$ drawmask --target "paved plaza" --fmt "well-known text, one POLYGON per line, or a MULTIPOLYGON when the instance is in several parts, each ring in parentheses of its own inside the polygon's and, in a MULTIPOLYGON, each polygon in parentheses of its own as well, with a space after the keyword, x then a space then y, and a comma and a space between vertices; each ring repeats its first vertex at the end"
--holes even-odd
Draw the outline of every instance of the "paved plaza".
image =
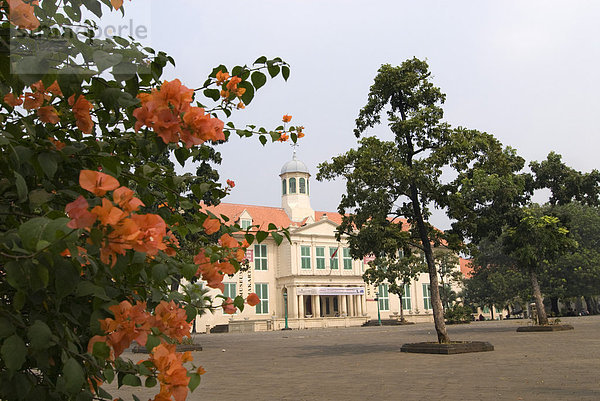
MULTIPOLYGON (((490 352, 450 355, 435 355, 400 353, 401 345, 408 342, 435 341, 434 324, 283 331, 242 334, 221 334, 197 335, 204 351, 194 353, 194 359, 207 370, 197 391, 189 395, 188 400, 514 400, 600 400, 600 316, 561 319, 575 327, 573 331, 542 333, 517 333, 515 328, 528 322, 521 320, 488 321, 448 327, 451 339, 459 341, 475 340, 492 342, 496 350, 490 352)), ((142 399, 148 399, 159 390, 155 389, 136 389, 135 394, 142 399)), ((126 392, 114 392, 128 399, 126 392)))

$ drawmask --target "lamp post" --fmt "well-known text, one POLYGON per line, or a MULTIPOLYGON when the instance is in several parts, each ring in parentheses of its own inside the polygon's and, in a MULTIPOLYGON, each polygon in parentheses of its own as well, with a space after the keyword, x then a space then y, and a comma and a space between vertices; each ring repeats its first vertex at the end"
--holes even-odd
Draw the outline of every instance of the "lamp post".
POLYGON ((375 299, 377 304, 378 320, 378 325, 381 326, 382 326, 382 324, 380 314, 379 297, 379 293, 377 292, 375 292, 375 299))
POLYGON ((281 330, 291 330, 288 326, 288 301, 287 297, 288 295, 286 290, 283 294, 284 298, 284 309, 285 323, 285 327, 281 330))

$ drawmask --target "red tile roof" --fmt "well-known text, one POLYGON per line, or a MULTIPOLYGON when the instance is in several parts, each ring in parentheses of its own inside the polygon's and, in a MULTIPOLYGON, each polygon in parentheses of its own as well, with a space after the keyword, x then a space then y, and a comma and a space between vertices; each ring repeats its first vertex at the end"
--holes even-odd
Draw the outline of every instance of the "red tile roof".
POLYGON ((459 258, 459 260, 460 268, 461 272, 465 278, 470 278, 472 275, 474 270, 472 265, 472 261, 467 259, 461 258, 459 258))
MULTIPOLYGON (((248 205, 227 203, 222 203, 216 206, 206 207, 206 209, 217 216, 222 214, 228 217, 232 223, 238 222, 239 218, 245 209, 252 218, 252 225, 260 225, 260 229, 266 230, 269 223, 273 223, 279 228, 299 227, 305 225, 307 218, 299 222, 292 222, 283 208, 263 206, 248 205)), ((328 219, 337 225, 341 224, 342 220, 342 215, 336 212, 315 211, 314 218, 315 222, 319 222, 324 214, 328 219)), ((403 224, 403 230, 408 230, 408 224, 403 224)), ((398 219, 405 223, 406 219, 398 219)))

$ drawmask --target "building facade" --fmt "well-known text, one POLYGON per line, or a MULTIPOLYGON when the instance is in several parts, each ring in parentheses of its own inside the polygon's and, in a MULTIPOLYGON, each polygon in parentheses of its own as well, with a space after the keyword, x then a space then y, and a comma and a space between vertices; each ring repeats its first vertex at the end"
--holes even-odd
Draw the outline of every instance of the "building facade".
MULTIPOLYGON (((336 227, 341 223, 341 215, 334 212, 314 211, 310 201, 310 173, 305 164, 297 159, 294 153, 294 158, 283 166, 279 175, 281 182, 281 208, 224 203, 208 209, 217 216, 224 215, 245 229, 253 225, 265 230, 270 223, 289 230, 291 241, 285 240, 278 246, 271 236, 259 244, 253 243, 247 251, 249 268, 223 280, 225 286, 224 295, 233 298, 238 295, 246 297, 253 292, 259 296, 261 302, 255 307, 246 306, 245 310, 229 316, 220 310, 198 317, 196 324, 197 330, 201 332, 217 325, 229 325, 229 332, 276 330, 284 328, 287 320, 288 328, 345 327, 359 325, 378 318, 378 312, 383 320, 400 316, 400 298, 388 291, 388 283, 375 287, 364 282, 362 277, 370 259, 353 260, 345 240, 338 242, 335 236, 336 227)), ((405 294, 403 298, 404 317, 411 322, 433 321, 428 274, 422 273, 418 279, 405 286, 405 294)))

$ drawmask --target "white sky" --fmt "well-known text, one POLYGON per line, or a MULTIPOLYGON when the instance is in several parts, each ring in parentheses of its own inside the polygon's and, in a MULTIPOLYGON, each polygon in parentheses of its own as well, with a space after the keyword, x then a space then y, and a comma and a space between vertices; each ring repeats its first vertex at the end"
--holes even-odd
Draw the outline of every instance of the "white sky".
MULTIPOLYGON (((278 126, 283 114, 292 114, 292 123, 305 126, 306 137, 301 140, 297 157, 306 163, 314 177, 318 164, 357 145, 352 132, 359 109, 366 103, 368 90, 381 63, 397 65, 414 56, 428 60, 435 84, 446 94, 445 118, 449 123, 492 133, 506 145, 514 147, 527 160, 543 160, 552 149, 563 155, 563 160, 576 169, 587 171, 598 167, 597 156, 600 140, 598 124, 600 76, 600 2, 576 0, 562 1, 436 1, 266 0, 215 2, 192 0, 151 1, 151 47, 165 51, 176 59, 177 67, 167 72, 165 79, 180 78, 187 87, 199 87, 213 67, 221 63, 231 66, 252 63, 258 56, 281 57, 291 65, 291 76, 286 84, 280 76, 259 90, 253 102, 244 110, 233 115, 236 126, 248 122, 271 128, 278 126)), ((290 145, 276 143, 262 147, 257 139, 234 139, 220 148, 225 162, 219 168, 223 182, 232 178, 236 183, 235 191, 224 201, 259 205, 280 206, 279 169, 292 155, 290 145)), ((320 183, 313 179, 311 183, 313 209, 335 211, 344 188, 342 183, 320 183)), ((147 0, 135 0, 127 4, 126 18, 135 18, 135 2, 147 4, 147 0)), ((370 133, 390 140, 388 128, 380 125, 370 133)), ((444 219, 437 215, 432 222, 441 228, 449 227, 444 219)))

